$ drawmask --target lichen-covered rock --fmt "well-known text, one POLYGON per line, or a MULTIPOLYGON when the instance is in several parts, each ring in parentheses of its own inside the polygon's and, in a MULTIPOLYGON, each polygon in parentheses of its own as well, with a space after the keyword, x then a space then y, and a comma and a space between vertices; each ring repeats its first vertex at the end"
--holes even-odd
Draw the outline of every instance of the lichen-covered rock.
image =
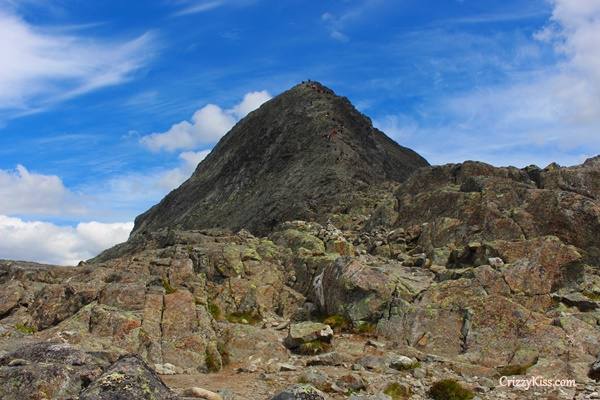
POLYGON ((421 169, 400 186, 398 193, 399 225, 406 227, 417 224, 428 223, 428 228, 419 240, 430 254, 434 249, 448 245, 463 245, 476 240, 484 241, 495 240, 520 240, 551 235, 555 235, 565 242, 586 250, 590 258, 597 259, 600 254, 600 241, 597 235, 591 234, 600 228, 600 208, 597 183, 593 183, 600 173, 600 166, 597 160, 590 160, 580 166, 568 168, 549 167, 532 175, 530 170, 513 168, 498 168, 482 163, 469 161, 462 164, 452 164, 421 169), (474 180, 478 181, 476 190, 472 190, 474 180))
POLYGON ((360 259, 346 258, 338 258, 335 262, 325 266, 322 271, 318 271, 313 283, 311 297, 315 299, 323 313, 330 315, 338 314, 346 316, 357 326, 362 322, 371 322, 376 323, 381 317, 394 296, 410 301, 419 293, 431 284, 434 275, 430 271, 418 268, 404 267, 395 262, 390 261, 386 262, 367 258, 360 259))
POLYGON ((97 297, 99 288, 92 285, 51 284, 43 287, 36 295, 30 308, 34 326, 39 330, 47 328, 56 324, 73 315, 85 305, 91 302, 97 297))
POLYGON ((20 282, 16 280, 8 282, 8 284, 0 286, 0 318, 1 318, 8 314, 12 310, 17 307, 24 294, 25 290, 20 282))
POLYGON ((600 357, 598 357, 598 358, 592 365, 588 374, 589 377, 597 381, 600 381, 600 357))
POLYGON ((314 387, 310 385, 295 385, 295 386, 288 388, 271 398, 271 400, 325 400, 329 398, 325 394, 314 387))
POLYGON ((161 381, 157 374, 148 367, 140 357, 136 356, 125 356, 120 359, 103 373, 100 377, 93 381, 86 389, 82 391, 79 400, 120 400, 124 399, 133 400, 176 400, 177 396, 161 381))
POLYGON ((80 391, 101 375, 103 367, 108 365, 106 360, 81 351, 74 347, 64 344, 48 342, 25 345, 14 351, 0 357, 0 398, 5 400, 40 399, 50 399, 73 400, 78 399, 80 391))
POLYGON ((284 343, 290 349, 302 353, 311 354, 311 353, 315 354, 323 352, 329 349, 329 346, 333 338, 333 331, 330 326, 322 323, 307 321, 291 325, 284 343))

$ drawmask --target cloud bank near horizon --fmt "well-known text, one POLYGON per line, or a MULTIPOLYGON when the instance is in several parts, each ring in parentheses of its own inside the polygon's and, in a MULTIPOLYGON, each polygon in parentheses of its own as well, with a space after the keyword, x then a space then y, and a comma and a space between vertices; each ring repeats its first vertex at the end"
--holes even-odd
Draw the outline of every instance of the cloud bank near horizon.
MULTIPOLYGON (((189 178, 199 164, 210 152, 210 148, 196 151, 190 150, 179 152, 177 167, 137 173, 126 173, 95 184, 74 189, 68 188, 59 176, 42 174, 28 170, 24 165, 17 165, 14 170, 0 170, 0 237, 7 237, 0 245, 0 257, 27 260, 51 264, 70 265, 93 256, 105 249, 126 240, 133 226, 133 222, 101 222, 94 219, 112 220, 116 211, 118 219, 124 216, 131 220, 145 209, 138 209, 142 203, 148 207, 189 178), (71 226, 61 226, 43 219, 77 219, 90 221, 71 226)), ((176 127, 182 124, 175 124, 168 132, 143 137, 141 142, 153 151, 191 149, 201 146, 212 146, 239 120, 271 98, 267 91, 248 92, 239 103, 227 109, 211 104, 203 107, 194 114, 193 123, 185 133, 190 135, 189 141, 180 140, 181 131, 176 127)))

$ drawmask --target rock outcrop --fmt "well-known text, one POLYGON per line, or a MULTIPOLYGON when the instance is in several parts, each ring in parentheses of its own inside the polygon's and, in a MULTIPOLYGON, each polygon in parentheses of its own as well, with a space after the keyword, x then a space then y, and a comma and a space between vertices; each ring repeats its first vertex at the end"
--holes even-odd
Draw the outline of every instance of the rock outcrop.
POLYGON ((596 233, 600 227, 600 194, 599 183, 600 163, 597 158, 588 160, 580 166, 561 168, 555 165, 542 169, 532 166, 521 170, 513 167, 501 168, 478 162, 468 162, 421 169, 402 185, 397 192, 398 212, 397 226, 407 227, 418 224, 424 224, 420 243, 429 254, 433 255, 437 249, 449 245, 466 245, 470 242, 496 240, 525 240, 547 236, 556 236, 565 243, 583 249, 591 261, 598 263, 600 254, 600 238, 596 233))
POLYGON ((139 400, 175 400, 178 398, 143 361, 137 356, 127 356, 121 358, 109 368, 97 379, 81 392, 79 400, 118 400, 122 399, 139 400))

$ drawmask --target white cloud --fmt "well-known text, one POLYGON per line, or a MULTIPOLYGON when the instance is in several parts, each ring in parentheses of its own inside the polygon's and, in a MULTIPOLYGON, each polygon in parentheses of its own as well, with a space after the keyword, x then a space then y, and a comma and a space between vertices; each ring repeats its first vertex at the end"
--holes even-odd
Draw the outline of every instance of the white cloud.
POLYGON ((235 106, 229 111, 238 119, 243 119, 246 115, 260 107, 261 105, 271 99, 273 97, 266 91, 258 91, 256 92, 251 92, 246 94, 243 99, 242 102, 235 106))
POLYGON ((58 176, 33 173, 29 171, 23 165, 18 165, 14 171, 0 169, 0 214, 55 215, 74 215, 84 213, 84 207, 77 202, 75 194, 68 190, 58 176))
POLYGON ((190 151, 179 154, 179 163, 171 168, 156 169, 142 173, 128 173, 88 185, 77 187, 77 191, 66 187, 60 177, 30 172, 26 167, 19 165, 13 170, 0 170, 0 215, 17 216, 38 219, 43 218, 88 220, 92 219, 104 221, 125 220, 131 219, 158 201, 166 194, 177 187, 191 176, 198 164, 209 154, 211 150, 203 150, 198 152, 190 151))
POLYGON ((271 98, 270 94, 265 91, 247 93, 241 102, 232 108, 225 110, 215 104, 209 104, 196 111, 192 117, 191 121, 183 121, 175 124, 166 132, 147 135, 141 138, 140 142, 152 151, 158 151, 162 150, 173 151, 180 149, 192 149, 201 145, 214 144, 233 127, 236 122, 271 98))
POLYGON ((418 128, 415 122, 407 116, 389 115, 373 121, 374 126, 396 141, 401 143, 401 142, 415 134, 418 128))
POLYGON ((552 0, 553 12, 547 25, 530 40, 537 45, 546 46, 553 54, 553 60, 534 69, 528 68, 504 71, 509 78, 501 84, 482 86, 468 92, 428 105, 429 114, 424 117, 413 139, 406 144, 421 147, 419 141, 425 138, 428 142, 426 151, 432 155, 431 162, 463 161, 458 157, 476 158, 497 164, 511 164, 522 166, 534 162, 544 166, 553 161, 565 164, 580 162, 585 154, 600 153, 600 48, 597 43, 600 36, 600 2, 593 0, 552 0))
POLYGON ((164 190, 169 191, 177 187, 187 179, 189 178, 196 168, 199 163, 210 153, 210 149, 197 152, 189 151, 181 153, 179 157, 183 162, 181 166, 175 168, 158 174, 158 178, 157 180, 159 188, 164 190))
POLYGON ((97 182, 92 185, 78 188, 80 191, 86 194, 86 204, 89 209, 88 215, 101 220, 118 220, 131 219, 156 203, 172 190, 176 188, 192 175, 199 162, 203 160, 210 152, 210 149, 196 152, 191 151, 180 153, 179 158, 179 164, 171 168, 156 169, 139 173, 132 172, 117 176, 102 182, 97 182))
POLYGON ((335 40, 342 42, 346 42, 350 41, 350 37, 344 32, 350 25, 354 24, 367 17, 367 15, 386 3, 382 0, 362 0, 347 3, 351 5, 337 15, 331 12, 326 12, 321 15, 321 19, 329 33, 330 37, 335 40))
POLYGON ((133 40, 123 41, 98 40, 35 27, 11 11, 11 7, 3 7, 0 3, 0 52, 2 59, 0 63, 0 111, 9 112, 13 115, 31 112, 42 109, 48 105, 104 87, 118 84, 130 79, 132 74, 145 64, 151 51, 152 34, 145 34, 133 40))
POLYGON ((136 174, 130 173, 84 187, 75 192, 66 187, 60 177, 30 172, 25 166, 18 165, 15 170, 0 170, 0 259, 15 259, 65 265, 74 265, 79 261, 93 257, 103 250, 126 240, 133 227, 133 223, 104 223, 96 221, 129 220, 155 203, 171 190, 178 186, 191 175, 199 163, 209 154, 210 150, 182 152, 179 156, 179 165, 169 169, 163 169, 136 174), (49 218, 64 219, 73 217, 79 220, 97 220, 89 222, 82 222, 74 226, 61 226, 36 219, 49 218), (30 221, 23 220, 23 215, 34 220, 30 221))
POLYGON ((75 265, 80 261, 93 257, 103 250, 116 244, 125 241, 133 227, 133 222, 123 223, 104 224, 96 222, 81 223, 74 227, 68 226, 58 226, 50 223, 35 221, 31 222, 16 218, 0 215, 0 258, 6 259, 35 261, 44 263, 64 265, 75 265))

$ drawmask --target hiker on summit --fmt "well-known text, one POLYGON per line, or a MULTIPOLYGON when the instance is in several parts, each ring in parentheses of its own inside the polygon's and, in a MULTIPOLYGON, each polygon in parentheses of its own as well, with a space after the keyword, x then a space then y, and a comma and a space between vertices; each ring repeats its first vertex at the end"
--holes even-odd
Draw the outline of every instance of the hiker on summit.
POLYGON ((327 136, 327 138, 329 141, 333 141, 338 133, 336 128, 332 128, 332 129, 327 136))

